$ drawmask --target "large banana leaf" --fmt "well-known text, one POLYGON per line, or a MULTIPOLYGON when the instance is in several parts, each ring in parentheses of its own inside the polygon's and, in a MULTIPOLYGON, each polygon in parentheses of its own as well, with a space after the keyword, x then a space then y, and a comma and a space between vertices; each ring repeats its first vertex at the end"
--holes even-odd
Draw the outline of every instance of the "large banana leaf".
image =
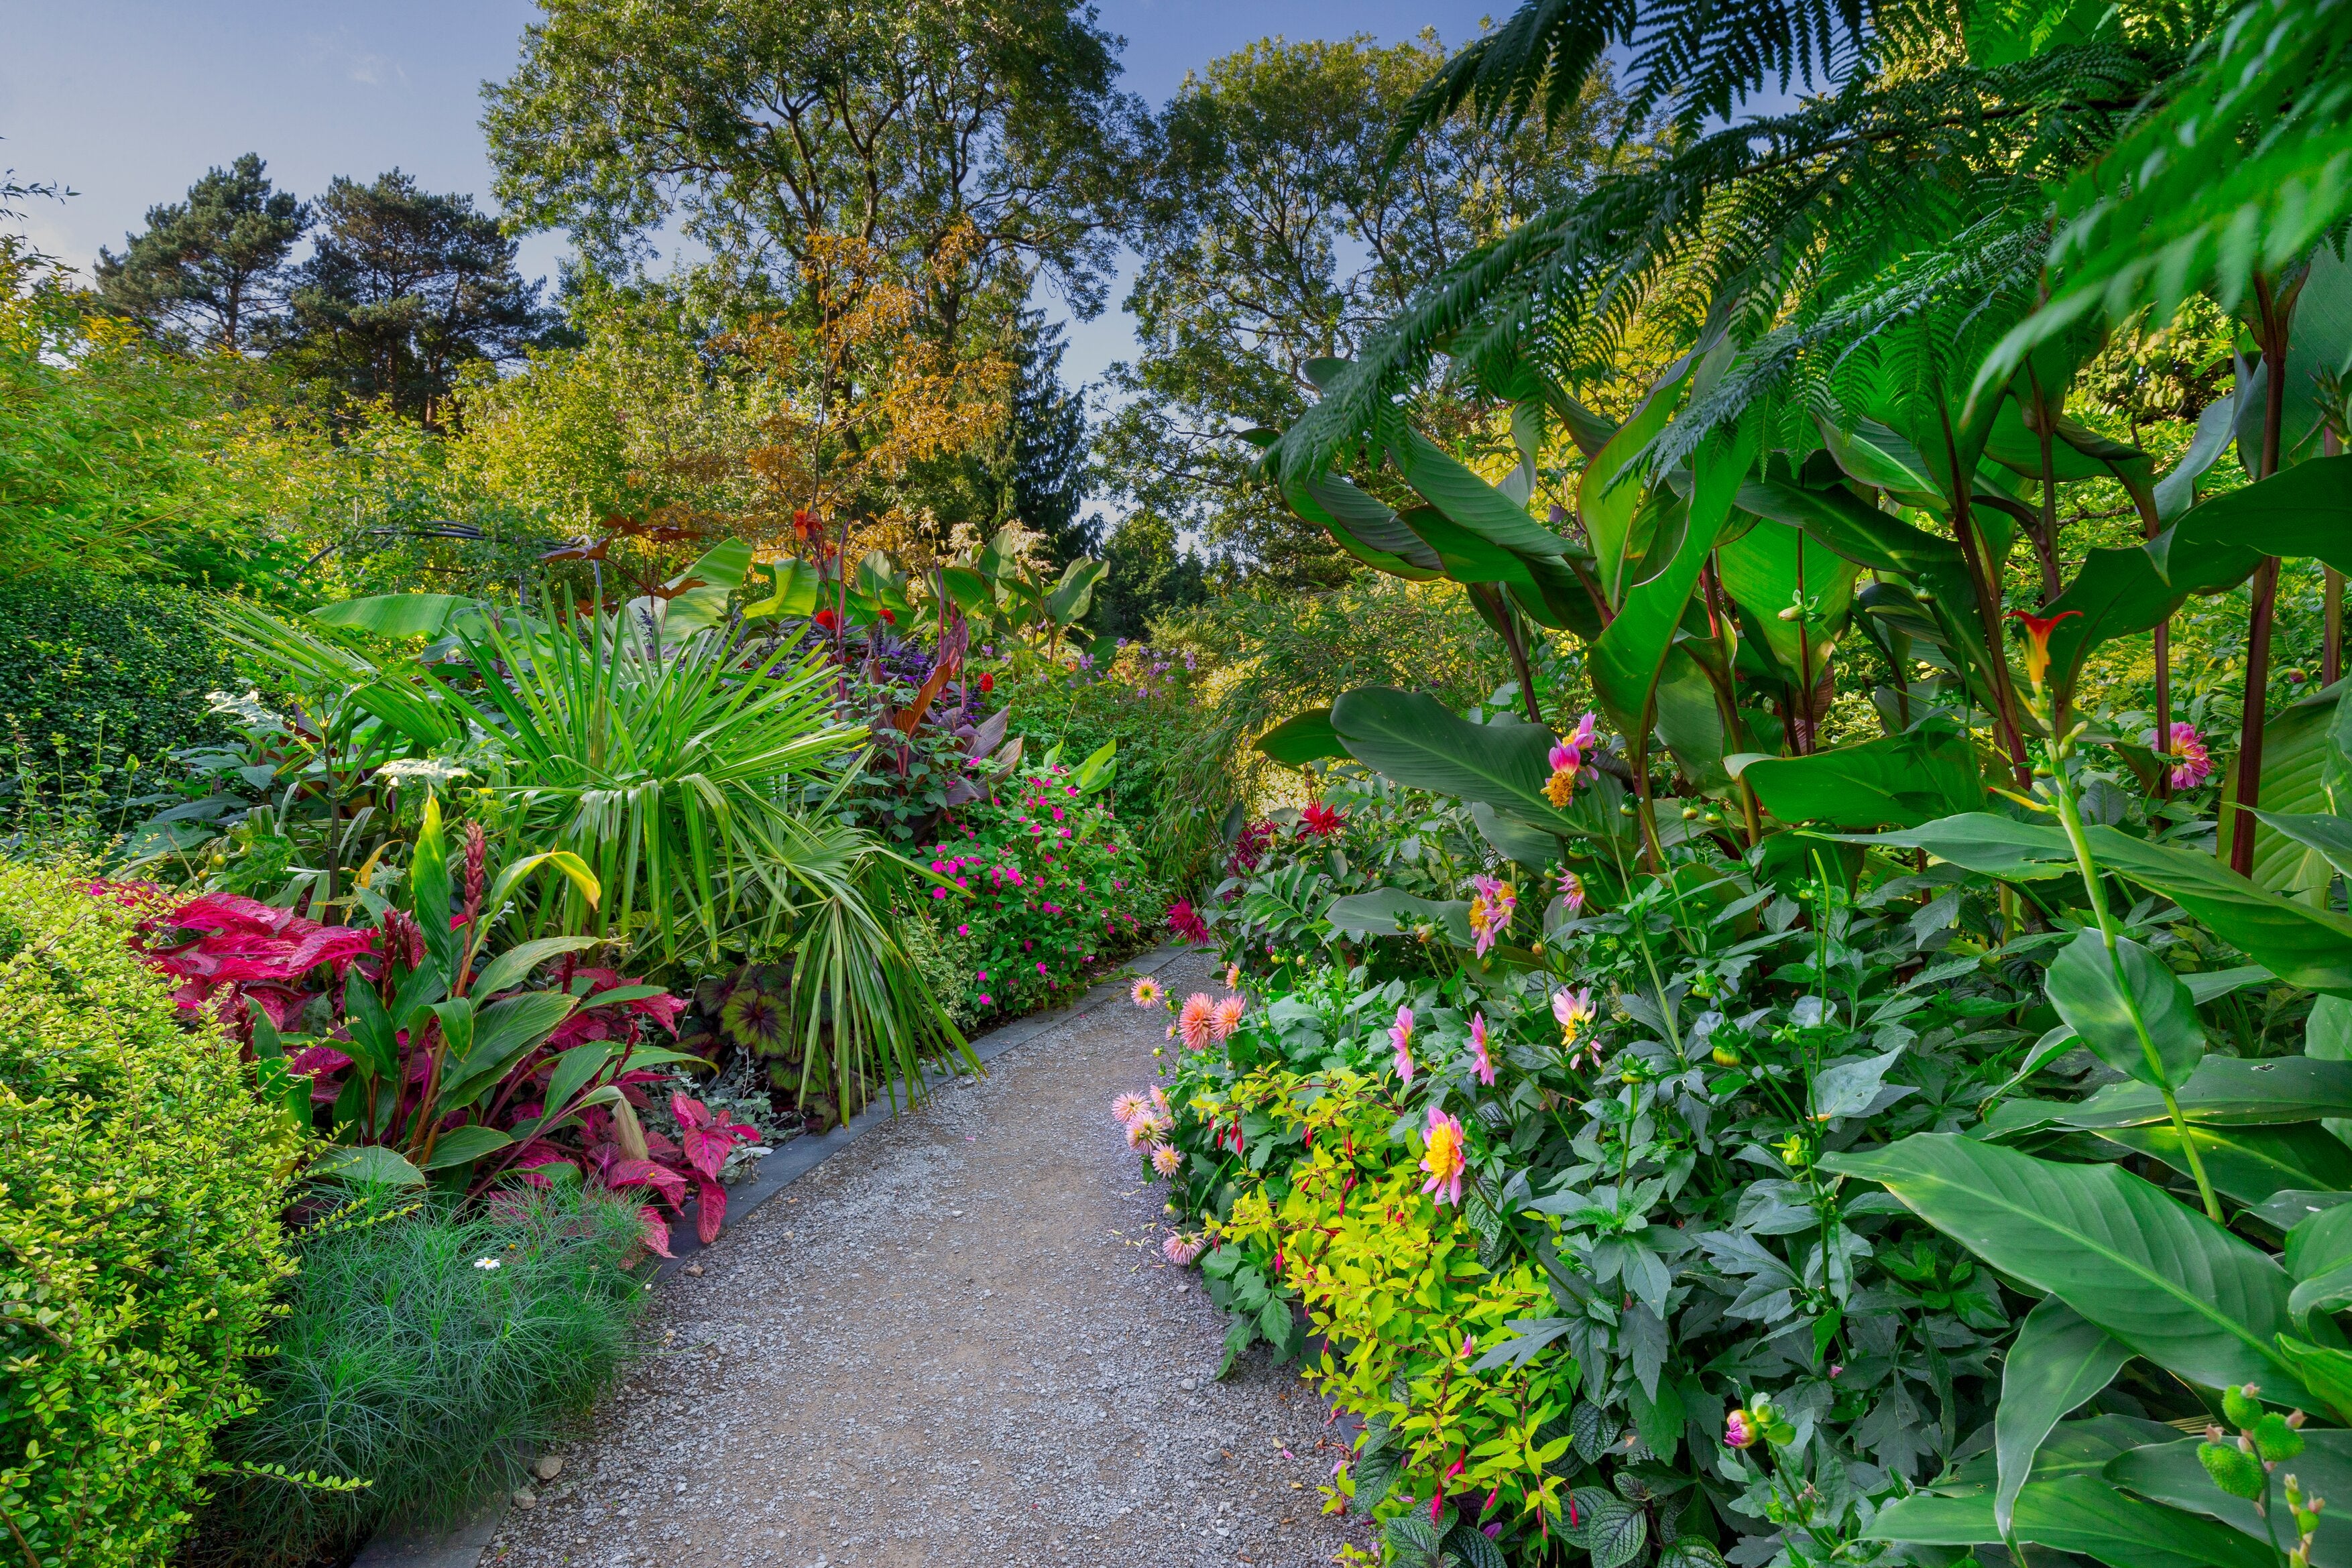
MULTIPOLYGON (((2328 886, 2336 870, 2326 849, 2310 841, 2352 842, 2352 820, 2334 818, 2326 781, 2331 765, 2338 767, 2336 735, 2343 682, 2291 705, 2267 720, 2263 727, 2260 799, 2251 880, 2262 888, 2285 896, 2307 898, 2328 886), (2274 817, 2294 819, 2282 824, 2274 817)), ((2235 818, 2236 769, 2226 770, 2217 830, 2222 842, 2229 841, 2235 818)))
POLYGON ((1759 441, 1752 424, 1746 424, 1730 438, 1710 437, 1695 455, 1692 492, 1680 540, 1659 572, 1623 590, 1619 612, 1591 650, 1589 665, 1596 693, 1617 729, 1632 737, 1647 733, 1653 715, 1652 696, 1706 557, 1731 517, 1733 501, 1754 460, 1759 441))
POLYGON ((1880 1183, 1915 1212, 2000 1272, 2054 1296, 2137 1353, 2188 1381, 2210 1388, 2260 1382, 2274 1399, 2316 1406, 2275 1347, 2276 1335, 2294 1327, 2288 1311, 2290 1282, 2279 1262, 2145 1181, 2109 1166, 2058 1165, 1957 1134, 1916 1134, 1884 1149, 1826 1156, 1824 1169, 1880 1183))
POLYGON ((1430 695, 1386 687, 1367 687, 1342 694, 1332 705, 1329 723, 1355 759, 1400 783, 1497 808, 1549 832, 1583 836, 1583 828, 1552 806, 1545 791, 1554 736, 1539 727, 1507 721, 1480 725, 1457 717, 1430 695))
POLYGON ((1298 715, 1267 731, 1255 741, 1256 749, 1275 761, 1294 767, 1326 758, 1346 758, 1349 754, 1332 727, 1330 707, 1318 707, 1298 715))
POLYGON ((1764 808, 1787 823, 1818 822, 1843 828, 1926 823, 1981 804, 1984 789, 1974 748, 1967 737, 1949 722, 1931 719, 1908 733, 1801 757, 1783 758, 1752 757, 1729 758, 1732 771, 1754 789, 1764 808))
POLYGON ((1622 601, 1633 520, 1643 497, 1643 487, 1632 476, 1619 476, 1663 430, 1698 367, 1701 357, 1694 351, 1668 369, 1633 413, 1588 462, 1580 484, 1578 507, 1596 558, 1596 573, 1605 598, 1613 605, 1622 601))
POLYGON ((1415 431, 1407 430, 1390 448, 1391 457, 1409 485, 1454 523, 1500 548, 1525 555, 1559 558, 1566 549, 1566 541, 1535 522, 1519 505, 1415 431))
POLYGON ((452 617, 463 610, 484 608, 483 601, 465 596, 434 593, 400 593, 357 598, 324 605, 311 612, 312 618, 321 622, 387 637, 437 636, 446 629, 452 617))
POLYGON ((1719 548, 1718 559, 1723 586, 1734 601, 1752 612, 1771 653, 1801 691, 1811 689, 1828 655, 1824 647, 1843 635, 1860 568, 1793 526, 1767 519, 1719 548), (1782 614, 1801 601, 1807 609, 1803 620, 1782 619, 1782 614))

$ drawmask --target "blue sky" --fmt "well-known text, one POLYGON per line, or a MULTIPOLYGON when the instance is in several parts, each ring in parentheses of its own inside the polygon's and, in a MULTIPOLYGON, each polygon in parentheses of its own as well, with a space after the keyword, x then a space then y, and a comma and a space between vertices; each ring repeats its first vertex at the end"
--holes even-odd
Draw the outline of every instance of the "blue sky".
MULTIPOLYGON (((86 269, 101 244, 117 249, 151 204, 177 198, 204 170, 249 151, 262 154, 279 186, 310 196, 339 172, 367 179, 396 164, 433 189, 469 192, 487 202, 490 175, 478 124, 480 83, 507 74, 534 6, 517 0, 414 0, 399 6, 340 0, 247 0, 240 5, 142 0, 13 1, 0 58, 0 167, 79 191, 70 203, 35 204, 27 227, 42 248, 86 269)), ((1329 37, 1363 30, 1391 42, 1434 26, 1450 44, 1469 36, 1489 11, 1508 15, 1511 1, 1363 0, 1345 5, 1279 0, 1104 0, 1101 24, 1126 37, 1126 86, 1158 106, 1192 68, 1263 37, 1329 37)), ((1112 308, 1093 323, 1074 323, 1066 371, 1083 380, 1128 352, 1133 339, 1115 296, 1112 308)), ((560 235, 532 235, 522 242, 526 272, 551 277, 567 246, 560 235)))

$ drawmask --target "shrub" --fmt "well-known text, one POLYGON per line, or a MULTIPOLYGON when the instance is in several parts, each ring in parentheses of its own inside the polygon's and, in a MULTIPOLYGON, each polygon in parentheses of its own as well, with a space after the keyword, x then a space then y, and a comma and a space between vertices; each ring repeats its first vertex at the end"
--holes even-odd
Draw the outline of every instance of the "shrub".
POLYGON ((299 1145, 289 1121, 254 1099, 235 1049, 209 1021, 184 1024, 163 981, 127 946, 133 912, 91 895, 72 871, 0 863, 0 1509, 19 1536, 17 1555, 45 1564, 154 1563, 171 1550, 198 1498, 218 1427, 252 1404, 245 1359, 260 1349, 277 1285, 289 1269, 278 1223, 299 1145))
POLYGON ((302 1242, 300 1275, 275 1356, 258 1375, 267 1403, 224 1435, 224 1451, 245 1465, 370 1479, 364 1491, 331 1491, 251 1478, 239 1481, 219 1523, 248 1561, 306 1561, 319 1549, 350 1542, 392 1517, 446 1521, 491 1494, 524 1484, 530 1460, 610 1386, 627 1356, 647 1293, 629 1264, 643 1253, 636 1205, 569 1182, 549 1190, 505 1196, 464 1210, 355 1208, 326 1221, 302 1242))
POLYGON ((9 769, 30 774, 33 787, 46 794, 81 789, 93 770, 134 756, 149 766, 173 749, 220 738, 227 733, 207 711, 206 693, 228 688, 236 676, 199 599, 184 591, 79 574, 52 572, 0 579, 0 742, 22 750, 9 769))

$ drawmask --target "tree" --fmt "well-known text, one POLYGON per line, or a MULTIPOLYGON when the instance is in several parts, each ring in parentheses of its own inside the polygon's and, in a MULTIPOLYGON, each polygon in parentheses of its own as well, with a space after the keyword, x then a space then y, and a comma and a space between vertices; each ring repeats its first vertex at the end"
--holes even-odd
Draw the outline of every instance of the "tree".
POLYGON ((1252 475, 1256 451, 1237 436, 1244 428, 1286 426, 1314 399, 1313 363, 1348 356, 1433 277, 1475 246, 1587 184, 1606 163, 1624 115, 1605 82, 1596 78, 1549 130, 1488 133, 1464 118, 1445 121, 1412 147, 1391 174, 1381 167, 1392 121, 1445 57, 1434 37, 1383 48, 1363 36, 1335 42, 1261 41, 1189 77, 1157 123, 1164 155, 1128 233, 1144 260, 1127 306, 1137 316, 1138 360, 1112 367, 1108 386, 1120 403, 1097 442, 1099 473, 1108 488, 1137 508, 1160 514, 1243 564, 1290 582, 1328 584, 1346 578, 1350 564, 1317 532, 1300 526, 1252 475))
POLYGON ((496 219, 476 212, 470 195, 429 193, 396 168, 366 186, 339 176, 316 204, 320 226, 313 256, 294 272, 289 319, 277 338, 279 351, 300 371, 327 379, 359 399, 387 398, 402 413, 428 417, 468 361, 510 361, 546 333, 552 322, 538 303, 541 285, 523 280, 515 268, 516 243, 503 235, 496 219))
POLYGON ((1108 533, 1103 554, 1109 570, 1096 593, 1097 612, 1105 632, 1139 639, 1148 636, 1152 621, 1171 612, 1202 604, 1209 598, 1206 573, 1198 556, 1181 548, 1165 516, 1139 510, 1120 520, 1108 533))
POLYGON ((1059 371, 1066 347, 1061 325, 1045 321, 1040 313, 1024 311, 1020 318, 1021 337, 1014 353, 1010 428, 1012 450, 1008 494, 1011 514, 1046 537, 1045 549, 1056 568, 1098 547, 1099 525, 1079 516, 1094 483, 1088 465, 1090 440, 1082 397, 1063 383, 1059 371))
POLYGON ((261 158, 250 152, 236 159, 228 169, 212 168, 188 190, 186 202, 150 207, 145 233, 126 235, 126 250, 120 257, 102 248, 95 268, 100 303, 109 310, 146 322, 160 332, 227 352, 241 352, 283 302, 284 263, 310 224, 310 209, 291 193, 274 190, 261 158))
POLYGON ((821 0, 784 7, 761 0, 687 0, 656 9, 614 0, 548 0, 511 79, 488 89, 487 128, 501 203, 522 224, 566 227, 591 256, 607 264, 639 254, 643 234, 672 220, 712 254, 708 273, 749 300, 805 301, 810 245, 817 236, 849 236, 911 268, 927 265, 947 236, 969 226, 982 240, 961 268, 932 270, 922 313, 951 336, 962 329, 972 298, 993 289, 1019 300, 1042 270, 1085 312, 1098 308, 1138 106, 1114 90, 1116 41, 1095 26, 1090 8, 1012 0, 821 0))

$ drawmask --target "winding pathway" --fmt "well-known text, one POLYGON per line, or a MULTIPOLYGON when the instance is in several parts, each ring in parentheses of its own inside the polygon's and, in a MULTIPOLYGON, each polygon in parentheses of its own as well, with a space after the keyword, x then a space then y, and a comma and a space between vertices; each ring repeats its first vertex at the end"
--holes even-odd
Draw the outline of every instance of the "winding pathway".
MULTIPOLYGON (((1148 1086, 1165 1018, 1118 1001, 1098 1007, 1013 1048, 980 1080, 952 1083, 921 1110, 877 1128, 763 1205, 662 1286, 652 1331, 661 1344, 604 1409, 533 1507, 511 1511, 481 1561, 520 1568, 578 1564, 674 1568, 987 1568, 1329 1563, 1343 1540, 1370 1544, 1363 1525, 1323 1517, 1317 1491, 1343 1448, 1313 1392, 1258 1350, 1218 1383, 1223 1322, 1192 1274, 1161 1260, 1162 1205, 1108 1112, 1115 1093, 1148 1086)), ((1209 985, 1204 957, 1186 953, 1160 971, 1177 994, 1209 985)))

